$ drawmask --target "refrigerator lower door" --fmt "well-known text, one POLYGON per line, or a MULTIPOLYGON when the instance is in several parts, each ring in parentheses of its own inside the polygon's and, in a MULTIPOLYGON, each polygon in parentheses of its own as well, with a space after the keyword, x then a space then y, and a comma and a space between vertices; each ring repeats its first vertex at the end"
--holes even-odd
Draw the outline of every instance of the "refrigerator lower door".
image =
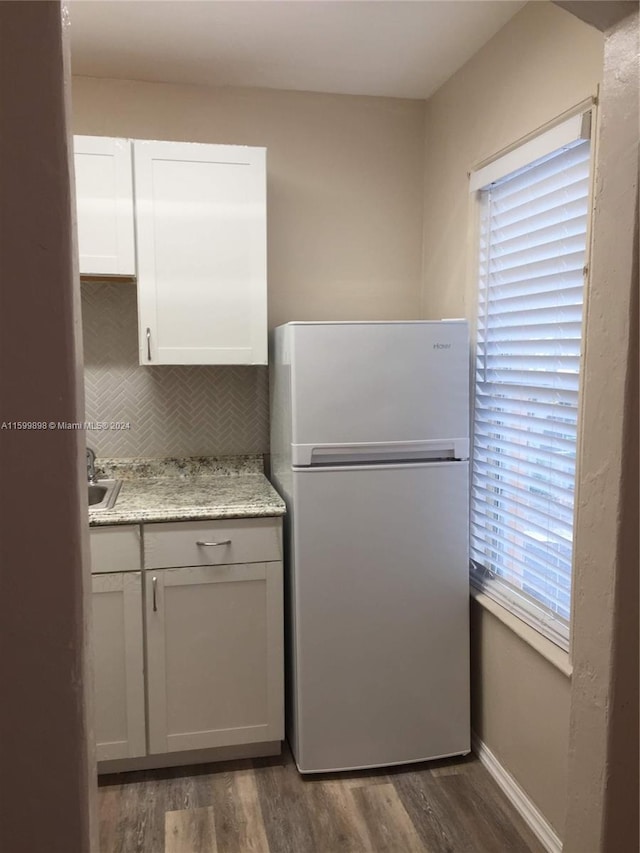
POLYGON ((294 470, 289 577, 291 648, 289 738, 299 770, 308 773, 399 764, 469 752, 470 747, 469 706, 468 561, 467 505, 468 462, 439 462, 420 465, 359 466, 294 470))

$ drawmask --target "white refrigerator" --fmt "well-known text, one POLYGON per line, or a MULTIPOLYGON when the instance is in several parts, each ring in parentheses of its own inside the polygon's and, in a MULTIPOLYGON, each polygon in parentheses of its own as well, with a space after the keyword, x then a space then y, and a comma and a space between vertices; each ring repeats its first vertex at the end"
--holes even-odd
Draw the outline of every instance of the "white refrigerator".
POLYGON ((393 765, 467 753, 470 749, 469 699, 468 564, 469 347, 466 321, 414 322, 295 322, 276 328, 271 339, 271 458, 273 483, 286 501, 287 735, 299 771, 312 773, 393 765))

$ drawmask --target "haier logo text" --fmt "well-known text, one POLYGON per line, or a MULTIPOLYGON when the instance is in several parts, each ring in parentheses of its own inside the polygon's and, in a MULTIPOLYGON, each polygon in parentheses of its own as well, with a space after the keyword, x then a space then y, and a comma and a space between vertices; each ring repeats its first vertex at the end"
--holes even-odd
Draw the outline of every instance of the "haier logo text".
POLYGON ((433 345, 433 349, 443 350, 444 349, 450 349, 451 347, 451 343, 434 343, 433 345))

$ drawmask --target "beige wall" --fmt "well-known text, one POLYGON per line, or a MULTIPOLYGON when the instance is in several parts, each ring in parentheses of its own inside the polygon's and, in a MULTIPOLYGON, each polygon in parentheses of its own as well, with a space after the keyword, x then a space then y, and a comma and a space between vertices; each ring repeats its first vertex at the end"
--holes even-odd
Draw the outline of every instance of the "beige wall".
MULTIPOLYGON (((596 92, 602 72, 603 36, 546 1, 529 3, 502 30, 427 102, 424 246, 422 306, 423 317, 474 316, 473 291, 469 284, 471 269, 471 216, 467 172, 474 166, 596 92)), ((569 735, 570 679, 474 600, 472 604, 473 722, 475 731, 524 790, 560 837, 564 830, 569 735)))
POLYGON ((73 119, 74 133, 267 146, 268 152, 268 265, 270 326, 294 319, 413 319, 418 317, 421 265, 424 152, 424 103, 418 101, 274 91, 225 89, 89 78, 73 78, 73 119))
MULTIPOLYGON (((89 576, 84 437, 81 432, 37 428, 25 430, 2 429, 0 438, 0 850, 7 853, 88 853, 98 847, 91 843, 91 803, 97 792, 90 725, 87 632, 89 576)), ((0 422, 82 421, 79 283, 74 261, 71 193, 71 145, 67 122, 69 76, 59 2, 0 4, 0 101, 2 134, 0 166, 0 422)))

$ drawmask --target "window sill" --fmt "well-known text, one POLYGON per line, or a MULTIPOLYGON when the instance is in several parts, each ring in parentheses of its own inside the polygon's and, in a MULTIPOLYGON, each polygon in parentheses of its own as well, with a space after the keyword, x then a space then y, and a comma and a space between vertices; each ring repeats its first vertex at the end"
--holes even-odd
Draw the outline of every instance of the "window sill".
POLYGON ((490 613, 536 651, 564 675, 571 679, 573 669, 568 653, 564 651, 486 594, 470 585, 470 596, 484 609, 490 613))

